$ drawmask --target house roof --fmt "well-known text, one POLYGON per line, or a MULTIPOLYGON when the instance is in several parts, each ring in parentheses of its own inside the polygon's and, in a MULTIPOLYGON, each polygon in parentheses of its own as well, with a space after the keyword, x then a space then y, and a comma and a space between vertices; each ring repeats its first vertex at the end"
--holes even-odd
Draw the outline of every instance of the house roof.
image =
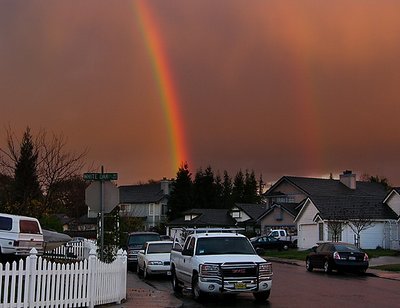
POLYGON ((194 226, 198 227, 213 226, 235 226, 236 222, 229 214, 229 211, 225 209, 192 209, 184 212, 184 216, 171 221, 167 224, 170 226, 194 226), (185 215, 189 215, 191 214, 195 214, 199 216, 191 220, 185 220, 185 215))
POLYGON ((160 183, 150 183, 152 184, 133 185, 119 186, 120 203, 149 203, 158 202, 166 196, 163 191, 160 183))
POLYGON ((273 212, 276 207, 280 207, 294 217, 297 215, 300 209, 299 205, 303 203, 274 203, 270 208, 261 215, 258 219, 262 219, 263 218, 272 212, 273 212))
POLYGON ((388 206, 382 203, 382 197, 366 196, 337 196, 333 197, 329 196, 324 196, 322 197, 311 197, 310 199, 317 208, 319 212, 319 216, 323 219, 328 220, 360 219, 369 219, 373 220, 388 219, 397 219, 396 213, 388 206))
POLYGON ((356 184, 356 189, 351 189, 338 180, 333 179, 311 178, 306 177, 284 176, 267 191, 264 195, 267 196, 271 196, 276 195, 275 188, 285 180, 295 186, 309 196, 337 196, 337 197, 345 195, 356 196, 377 196, 381 197, 381 201, 386 196, 387 192, 384 186, 380 183, 357 181, 356 184))
POLYGON ((240 209, 244 211, 251 219, 255 221, 267 211, 267 209, 265 205, 259 204, 251 204, 239 203, 234 204, 240 209))

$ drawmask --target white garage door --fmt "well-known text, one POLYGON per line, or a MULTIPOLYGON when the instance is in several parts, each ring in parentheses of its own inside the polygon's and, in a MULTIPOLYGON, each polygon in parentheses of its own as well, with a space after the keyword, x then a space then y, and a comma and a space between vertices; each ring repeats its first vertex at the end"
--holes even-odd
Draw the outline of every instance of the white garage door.
POLYGON ((317 244, 319 236, 318 235, 318 225, 316 224, 305 224, 303 225, 299 225, 298 236, 298 245, 299 249, 307 249, 311 248, 317 244))

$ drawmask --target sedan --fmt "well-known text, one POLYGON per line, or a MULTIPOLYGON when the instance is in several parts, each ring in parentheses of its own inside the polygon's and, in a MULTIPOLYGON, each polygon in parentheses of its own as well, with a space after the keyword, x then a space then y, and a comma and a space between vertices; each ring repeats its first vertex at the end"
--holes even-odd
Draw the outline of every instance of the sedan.
POLYGON ((313 247, 312 250, 306 258, 306 270, 311 271, 315 268, 323 269, 326 273, 330 273, 332 270, 343 271, 353 271, 361 273, 365 273, 369 265, 369 259, 367 254, 353 244, 334 242, 330 242, 326 243, 323 243, 316 247, 313 247))
POLYGON ((143 247, 143 250, 138 251, 138 256, 137 271, 138 275, 143 275, 144 278, 146 278, 150 275, 160 274, 169 275, 171 274, 170 269, 170 254, 172 247, 173 241, 153 241, 151 242, 146 242, 143 247))
POLYGON ((286 241, 278 239, 272 236, 259 236, 261 237, 252 238, 251 241, 252 245, 257 249, 257 248, 266 249, 271 249, 286 250, 293 245, 290 241, 286 241))

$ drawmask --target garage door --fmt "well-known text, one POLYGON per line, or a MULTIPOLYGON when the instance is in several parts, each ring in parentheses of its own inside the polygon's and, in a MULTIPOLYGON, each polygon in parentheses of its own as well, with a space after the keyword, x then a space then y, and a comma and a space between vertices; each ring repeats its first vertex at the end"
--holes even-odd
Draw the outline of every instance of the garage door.
POLYGON ((298 236, 298 245, 299 249, 307 249, 311 248, 317 244, 318 240, 318 225, 316 224, 305 224, 303 225, 299 225, 298 236))

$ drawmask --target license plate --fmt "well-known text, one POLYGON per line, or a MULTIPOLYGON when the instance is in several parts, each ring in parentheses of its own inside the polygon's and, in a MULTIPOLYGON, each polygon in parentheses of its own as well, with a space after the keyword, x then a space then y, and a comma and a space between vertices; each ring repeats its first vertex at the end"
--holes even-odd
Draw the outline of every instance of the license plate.
POLYGON ((356 260, 356 257, 352 256, 351 257, 350 255, 349 260, 356 260))
POLYGON ((234 284, 236 290, 237 289, 245 289, 247 287, 245 283, 239 282, 234 284))

